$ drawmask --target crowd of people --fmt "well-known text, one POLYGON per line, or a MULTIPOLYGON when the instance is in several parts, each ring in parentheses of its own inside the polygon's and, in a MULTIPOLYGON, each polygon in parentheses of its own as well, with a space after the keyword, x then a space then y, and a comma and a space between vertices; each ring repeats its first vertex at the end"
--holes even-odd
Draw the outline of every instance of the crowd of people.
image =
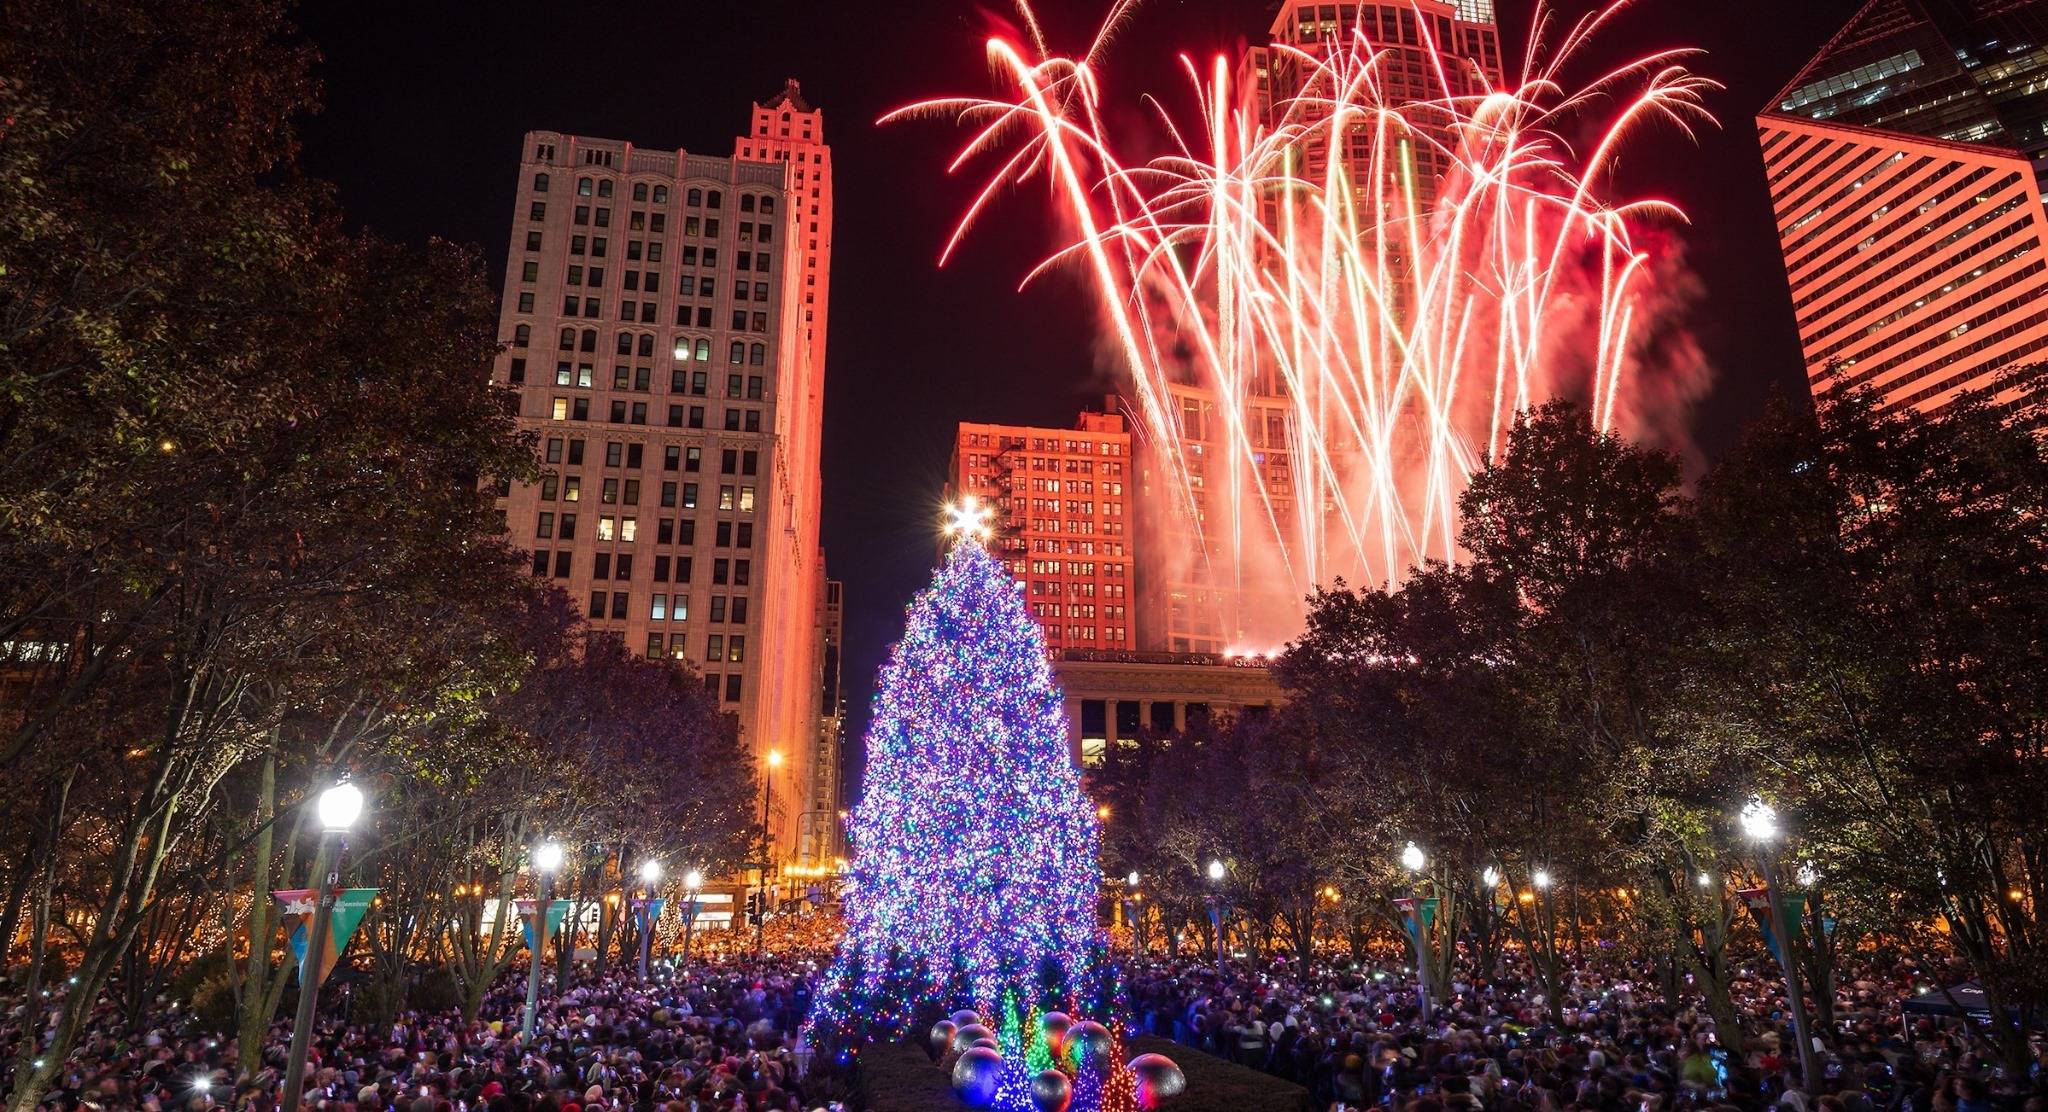
MULTIPOLYGON (((531 1045, 519 1038, 527 981, 523 965, 510 969, 488 993, 475 1021, 466 1023, 459 1013, 402 1013, 387 1027, 332 1020, 314 1029, 305 1076, 305 1105, 331 1112, 714 1112, 797 1112, 826 1106, 822 1094, 805 1092, 795 1032, 808 1009, 816 963, 796 958, 738 958, 660 970, 643 982, 634 969, 581 973, 563 993, 546 993, 531 1045)), ((275 1110, 292 1034, 287 1021, 272 1027, 257 1070, 243 1071, 234 1040, 199 1030, 180 1009, 167 1005, 134 1031, 114 1013, 82 1042, 44 1104, 54 1110, 275 1110)), ((10 1027, 17 1033, 25 1013, 17 1004, 10 1027)))
POLYGON ((2023 1077, 2005 1070, 1991 1047, 1963 1024, 1903 1018, 1899 1004, 1914 991, 1904 963, 1854 963, 1839 980, 1819 1078, 1804 1079, 1776 967, 1738 972, 1730 994, 1746 1030, 1727 1038, 1693 992, 1670 1004, 1654 974, 1599 956, 1574 965, 1553 1007, 1532 971, 1510 958, 1488 979, 1458 978, 1425 1017, 1411 966, 1391 957, 1314 967, 1305 977, 1290 963, 1163 961, 1132 968, 1128 984, 1139 1028, 1303 1085, 1315 1109, 1387 1107, 1397 1112, 1671 1112, 1680 1107, 1798 1112, 2039 1112, 2048 1107, 2048 1047, 2036 1041, 2031 1066, 2023 1077))
MULTIPOLYGON (((1555 1002, 1528 968, 1508 957, 1492 977, 1457 977, 1425 1015, 1408 965, 1392 955, 1299 968, 1290 962, 1151 960, 1126 966, 1132 1027, 1300 1084, 1313 1110, 1384 1108, 1394 1112, 1702 1112, 2041 1112, 2048 1107, 2048 1048, 2037 1044, 2031 1070, 2012 1073, 1966 1025, 1903 1020, 1898 1006, 1914 982, 1904 964, 1852 964, 1836 983, 1822 1077, 1804 1079, 1774 968, 1739 972, 1731 991, 1745 1030, 1731 1039, 1692 993, 1671 1004, 1657 978, 1598 955, 1573 965, 1555 1002)), ((644 982, 633 969, 581 970, 563 992, 546 992, 531 1045, 518 1038, 525 993, 524 967, 513 967, 487 994, 477 1017, 409 1012, 375 1027, 334 1018, 315 1028, 305 1081, 307 1106, 334 1112, 796 1112, 841 1106, 838 1082, 808 1071, 809 1050, 797 1035, 827 954, 766 958, 741 954, 658 970, 644 982)), ((236 1045, 168 1001, 137 1028, 112 1004, 69 1061, 44 1105, 51 1109, 275 1110, 290 1039, 290 1023, 274 1024, 254 1070, 243 1070, 236 1045)), ((42 1013, 16 1003, 1 1035, 13 1039, 42 1013)))

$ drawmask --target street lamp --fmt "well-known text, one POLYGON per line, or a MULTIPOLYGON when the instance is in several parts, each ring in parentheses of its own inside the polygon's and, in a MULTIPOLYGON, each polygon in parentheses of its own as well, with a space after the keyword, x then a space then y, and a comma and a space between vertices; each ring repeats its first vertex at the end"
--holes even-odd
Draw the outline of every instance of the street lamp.
POLYGON ((704 879, 700 869, 692 868, 684 874, 683 882, 685 893, 685 930, 681 958, 682 964, 687 965, 700 892, 704 879))
POLYGON ((1134 958, 1144 952, 1139 931, 1140 925, 1140 909, 1139 904, 1142 898, 1139 889, 1141 878, 1138 871, 1132 870, 1125 879, 1126 888, 1120 904, 1126 922, 1131 934, 1132 953, 1134 958))
POLYGON ((1218 859, 1212 858, 1206 869, 1206 875, 1212 886, 1208 899, 1208 905, 1215 939, 1217 968, 1219 980, 1226 976, 1225 963, 1225 944, 1223 930, 1223 908, 1220 888, 1227 872, 1225 865, 1218 859))
POLYGON ((316 886, 314 913, 299 968, 299 998, 281 1104, 282 1108, 298 1109, 303 1092, 304 1074, 312 1026, 315 1021, 317 994, 338 885, 338 856, 344 838, 362 814, 365 800, 361 790, 345 780, 324 790, 316 799, 316 816, 321 827, 312 873, 316 886))
POLYGON ((654 889, 663 875, 662 865, 657 859, 649 858, 641 863, 638 871, 643 887, 643 905, 645 912, 641 928, 641 939, 639 971, 643 983, 648 979, 651 948, 651 939, 655 922, 654 906, 652 902, 654 889))
POLYGON ((1481 876, 1482 884, 1489 890, 1497 888, 1500 882, 1501 876, 1497 869, 1492 866, 1487 866, 1482 871, 1481 876))
POLYGON ((1759 798, 1752 798, 1739 813, 1738 822, 1745 836, 1756 845, 1763 876, 1769 923, 1779 941, 1778 956, 1783 971, 1799 1054, 1803 1086, 1810 1092, 1820 1081, 1819 1067, 1806 1016, 1804 989, 1798 963, 1792 949, 1792 936, 1784 919, 1780 885, 1777 879, 1777 864, 1773 846, 1781 834, 1776 810, 1759 798))
POLYGON ((757 872, 759 901, 755 916, 757 953, 765 952, 765 922, 767 906, 768 872, 770 847, 769 834, 770 800, 773 776, 783 763, 783 756, 780 750, 772 749, 765 754, 765 762, 770 774, 763 777, 763 801, 761 827, 762 837, 762 855, 757 872))
POLYGON ((1421 1017, 1426 1024, 1430 1019, 1432 1000, 1429 986, 1431 965, 1422 898, 1420 892, 1420 876, 1428 863, 1427 855, 1412 840, 1406 842, 1399 856, 1403 868, 1416 877, 1412 882, 1414 894, 1407 900, 1411 931, 1417 965, 1417 989, 1421 1017))
POLYGON ((546 942, 548 920, 552 902, 552 879, 563 863, 564 851, 560 843, 550 840, 536 844, 530 852, 529 861, 536 876, 537 896, 531 946, 528 983, 521 1032, 522 1043, 530 1044, 534 1036, 540 985, 541 952, 546 942))
POLYGON ((1532 873, 1531 881, 1534 887, 1540 890, 1546 890, 1552 886, 1553 882, 1552 874, 1548 870, 1539 868, 1532 873))

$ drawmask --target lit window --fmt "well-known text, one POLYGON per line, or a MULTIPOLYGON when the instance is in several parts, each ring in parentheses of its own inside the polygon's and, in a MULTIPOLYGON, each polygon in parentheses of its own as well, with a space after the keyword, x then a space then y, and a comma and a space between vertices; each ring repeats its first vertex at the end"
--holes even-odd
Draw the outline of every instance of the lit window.
POLYGON ((610 541, 615 539, 615 528, 616 522, 615 518, 609 515, 604 515, 599 517, 597 539, 601 541, 610 541))

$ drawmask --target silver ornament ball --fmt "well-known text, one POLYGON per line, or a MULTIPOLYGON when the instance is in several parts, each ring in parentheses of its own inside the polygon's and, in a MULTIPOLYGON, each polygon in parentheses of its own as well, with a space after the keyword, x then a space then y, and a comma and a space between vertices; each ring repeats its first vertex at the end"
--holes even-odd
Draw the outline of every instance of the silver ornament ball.
POLYGON ((1038 1112, 1065 1112, 1072 1100, 1072 1083, 1066 1075, 1057 1069, 1049 1068, 1035 1075, 1031 1084, 1031 1099, 1038 1112))
POLYGON ((1040 1029, 1047 1047, 1053 1057, 1057 1059, 1062 1056, 1063 1044, 1068 1032, 1074 1024, 1073 1019, 1065 1013, 1057 1011, 1049 1011, 1040 1017, 1040 1029))
POLYGON ((953 1067, 952 1082, 954 1090, 964 1102, 977 1107, 988 1107, 995 1101, 1004 1063, 1001 1052, 984 1047, 972 1047, 963 1053, 953 1067))
POLYGON ((950 1049, 958 1026, 952 1020, 940 1020, 931 1027, 929 1038, 935 1052, 942 1055, 950 1049))
POLYGON ((1070 1027, 1063 1041, 1063 1056, 1076 1072, 1091 1066, 1099 1072, 1107 1072, 1114 1043, 1112 1033, 1098 1021, 1085 1020, 1070 1027))
POLYGON ((1146 1053, 1136 1057, 1128 1064, 1134 1079, 1136 1102, 1140 1109, 1148 1110, 1156 1108, 1164 1101, 1179 1095, 1186 1090, 1186 1078, 1179 1066, 1164 1054, 1146 1053))

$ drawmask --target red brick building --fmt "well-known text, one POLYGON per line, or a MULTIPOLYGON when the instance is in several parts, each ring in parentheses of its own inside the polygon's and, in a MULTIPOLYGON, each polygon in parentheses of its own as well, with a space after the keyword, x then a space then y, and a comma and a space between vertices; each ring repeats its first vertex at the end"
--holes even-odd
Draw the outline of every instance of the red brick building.
POLYGON ((961 423, 950 469, 950 498, 972 496, 994 507, 992 550, 1024 584, 1027 601, 1043 626, 1050 649, 1126 649, 1135 648, 1131 547, 1131 439, 1120 414, 1086 413, 1073 430, 961 423))

